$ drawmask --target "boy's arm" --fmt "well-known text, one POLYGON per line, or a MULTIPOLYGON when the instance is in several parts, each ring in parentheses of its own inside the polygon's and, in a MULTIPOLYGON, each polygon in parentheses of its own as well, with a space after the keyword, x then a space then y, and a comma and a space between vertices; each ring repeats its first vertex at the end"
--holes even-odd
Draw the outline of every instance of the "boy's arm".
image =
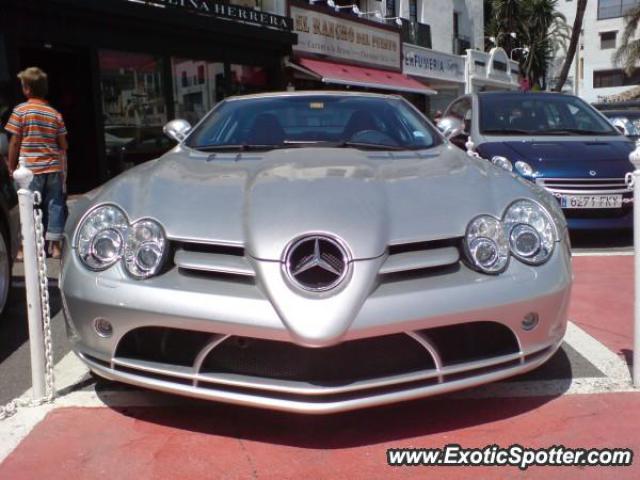
POLYGON ((57 140, 59 146, 61 150, 60 157, 61 155, 62 172, 63 182, 63 191, 67 192, 66 191, 67 167, 67 158, 68 142, 65 134, 59 134, 57 140))
POLYGON ((11 136, 9 145, 8 160, 8 166, 10 174, 12 175, 17 166, 19 158, 19 154, 22 141, 22 137, 15 134, 11 136))

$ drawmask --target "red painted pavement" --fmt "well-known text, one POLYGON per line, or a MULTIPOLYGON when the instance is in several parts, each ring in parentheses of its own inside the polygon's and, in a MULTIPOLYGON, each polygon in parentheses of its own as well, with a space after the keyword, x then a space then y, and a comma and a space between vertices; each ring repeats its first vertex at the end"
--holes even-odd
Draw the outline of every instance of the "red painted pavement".
MULTIPOLYGON (((243 478, 277 479, 434 478, 520 478, 525 475, 514 467, 390 467, 386 465, 386 449, 390 447, 441 447, 449 443, 458 443, 466 447, 481 447, 495 443, 504 447, 517 443, 530 447, 549 447, 560 444, 572 447, 626 447, 640 453, 640 396, 632 393, 501 400, 459 400, 439 398, 368 411, 329 417, 302 417, 214 404, 195 403, 193 408, 132 408, 121 410, 106 408, 64 408, 52 412, 0 466, 0 478, 4 480, 184 479, 243 478)), ((532 467, 526 473, 527 478, 640 479, 640 460, 630 467, 532 467)))
POLYGON ((572 293, 569 316, 571 320, 614 352, 629 359, 631 355, 633 337, 634 275, 633 271, 634 261, 633 256, 607 256, 605 257, 573 257, 573 264, 575 280, 572 293))

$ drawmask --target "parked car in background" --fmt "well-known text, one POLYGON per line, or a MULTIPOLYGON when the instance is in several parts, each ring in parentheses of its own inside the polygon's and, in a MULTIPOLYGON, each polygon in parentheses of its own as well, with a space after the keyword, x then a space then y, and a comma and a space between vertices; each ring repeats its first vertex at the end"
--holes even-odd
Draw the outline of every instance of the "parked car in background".
POLYGON ((640 139, 640 110, 632 111, 634 110, 601 110, 601 113, 606 116, 613 125, 618 128, 628 137, 635 142, 640 139))
POLYGON ((110 379, 200 398, 302 413, 331 413, 413 399, 481 384, 532 370, 554 355, 564 336, 572 277, 567 227, 561 210, 550 194, 484 162, 476 161, 446 142, 429 121, 405 100, 397 96, 323 91, 257 95, 224 99, 194 130, 184 119, 171 122, 164 128, 180 144, 157 160, 133 168, 90 194, 78 197, 68 221, 60 282, 69 337, 75 351, 94 373, 110 379))
POLYGON ((514 92, 488 92, 464 96, 451 103, 439 124, 453 143, 464 149, 469 138, 480 156, 546 189, 556 197, 562 208, 571 229, 628 229, 633 227, 632 205, 633 199, 632 190, 625 184, 625 174, 634 170, 628 156, 635 144, 622 134, 600 113, 578 97, 554 93, 514 92))
POLYGON ((0 316, 6 307, 11 285, 11 272, 13 260, 18 250, 19 244, 19 215, 17 205, 17 195, 8 171, 7 165, 8 145, 8 137, 0 125, 0 316))

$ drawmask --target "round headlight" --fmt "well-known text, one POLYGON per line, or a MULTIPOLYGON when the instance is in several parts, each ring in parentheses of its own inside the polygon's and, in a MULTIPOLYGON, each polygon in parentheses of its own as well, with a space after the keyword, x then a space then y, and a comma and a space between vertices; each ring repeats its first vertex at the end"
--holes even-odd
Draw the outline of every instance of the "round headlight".
POLYGON ((87 214, 81 223, 76 235, 77 252, 80 259, 89 269, 98 271, 108 268, 114 264, 122 257, 124 241, 127 235, 128 223, 126 216, 119 208, 111 205, 102 205, 87 214))
POLYGON ((495 165, 506 170, 511 172, 513 170, 513 166, 511 162, 505 157, 501 156, 494 156, 491 161, 495 165))
POLYGON ((513 203, 506 211, 503 220, 505 228, 508 233, 511 252, 518 258, 527 263, 538 265, 544 263, 552 254, 556 238, 555 226, 548 212, 537 203, 527 200, 520 200, 513 203))
POLYGON ((139 279, 144 279, 156 274, 160 269, 163 263, 166 249, 166 241, 164 232, 162 228, 157 222, 148 219, 136 222, 130 228, 125 248, 124 259, 125 268, 132 277, 139 279))
POLYGON ((532 167, 527 163, 523 161, 519 161, 515 162, 515 169, 522 175, 525 176, 533 176, 534 171, 532 167))
POLYGON ((504 228, 501 222, 492 216, 482 215, 471 221, 467 228, 465 239, 466 252, 471 262, 476 269, 486 273, 500 273, 507 267, 509 256, 509 243, 506 237, 504 228))

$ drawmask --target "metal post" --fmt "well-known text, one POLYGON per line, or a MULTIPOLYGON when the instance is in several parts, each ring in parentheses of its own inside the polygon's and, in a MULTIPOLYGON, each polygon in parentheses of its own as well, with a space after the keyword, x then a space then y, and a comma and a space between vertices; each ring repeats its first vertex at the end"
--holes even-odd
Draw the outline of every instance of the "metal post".
POLYGON ((20 166, 14 173, 14 178, 20 187, 18 191, 19 206, 23 246, 25 283, 28 311, 28 320, 32 375, 32 391, 34 400, 38 400, 44 397, 46 393, 45 368, 45 348, 43 334, 42 309, 37 259, 34 219, 34 194, 28 189, 34 174, 24 166, 24 162, 20 158, 20 166))
POLYGON ((640 387, 640 139, 636 144, 636 149, 630 153, 629 158, 635 168, 634 172, 627 175, 627 184, 633 187, 634 195, 634 257, 635 269, 634 292, 634 333, 632 374, 633 384, 636 387, 640 387))

